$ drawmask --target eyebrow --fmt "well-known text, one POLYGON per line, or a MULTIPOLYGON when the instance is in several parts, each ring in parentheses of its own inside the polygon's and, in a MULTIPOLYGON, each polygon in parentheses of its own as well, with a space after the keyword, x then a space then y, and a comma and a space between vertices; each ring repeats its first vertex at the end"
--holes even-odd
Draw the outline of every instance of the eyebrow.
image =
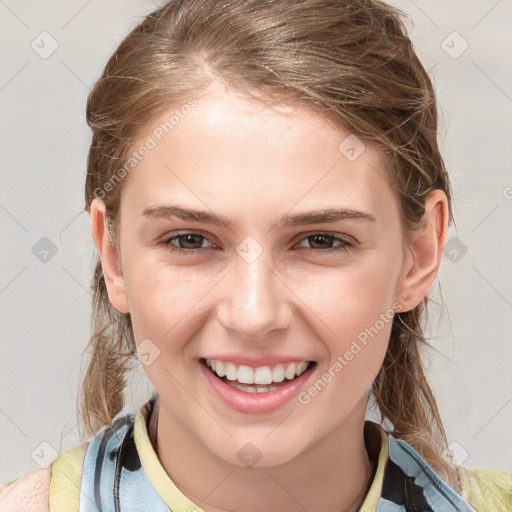
MULTIPOLYGON (((285 215, 277 222, 281 228, 302 226, 314 224, 329 223, 333 223, 342 220, 352 220, 370 222, 376 222, 376 217, 372 214, 351 209, 341 208, 329 208, 325 209, 312 211, 291 215, 285 215)), ((167 219, 178 218, 183 220, 211 224, 231 229, 233 225, 232 219, 224 216, 218 215, 205 211, 187 208, 176 205, 154 205, 146 208, 141 214, 145 217, 159 219, 167 219)))

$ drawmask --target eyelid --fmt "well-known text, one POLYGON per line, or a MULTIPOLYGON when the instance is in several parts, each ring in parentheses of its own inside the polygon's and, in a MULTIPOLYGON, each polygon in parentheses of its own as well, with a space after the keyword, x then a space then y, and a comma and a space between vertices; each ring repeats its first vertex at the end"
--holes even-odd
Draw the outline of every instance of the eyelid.
MULTIPOLYGON (((296 241, 301 241, 311 236, 320 235, 325 235, 334 237, 339 238, 348 243, 359 244, 358 240, 352 236, 342 233, 333 232, 318 230, 313 230, 313 231, 302 233, 297 236, 296 241)), ((170 239, 177 236, 191 234, 195 234, 199 235, 203 237, 211 243, 215 245, 221 245, 211 240, 210 235, 207 235, 202 232, 198 230, 188 229, 190 230, 182 230, 172 231, 168 233, 159 238, 159 241, 162 242, 170 239)))
POLYGON ((325 235, 340 239, 347 243, 353 244, 354 245, 358 245, 360 242, 354 237, 350 235, 343 233, 333 232, 327 231, 318 230, 314 231, 302 233, 298 237, 298 241, 302 241, 302 240, 311 236, 320 235, 325 235))
MULTIPOLYGON (((159 238, 158 243, 164 243, 168 241, 173 238, 181 236, 190 235, 198 235, 202 237, 210 243, 215 247, 221 244, 212 241, 210 235, 207 235, 197 230, 188 230, 182 230, 172 231, 166 234, 159 238)), ((192 250, 194 249, 189 249, 192 250)))
MULTIPOLYGON (((158 245, 163 247, 172 252, 179 254, 192 256, 202 252, 206 249, 216 249, 221 245, 211 241, 210 237, 201 232, 194 230, 178 230, 166 234, 158 241, 158 245), (210 246, 191 249, 182 248, 172 242, 181 236, 198 235, 212 245, 210 246)), ((360 244, 354 237, 340 233, 334 233, 326 231, 310 231, 312 232, 301 233, 298 239, 294 242, 293 247, 296 247, 300 242, 304 242, 309 238, 315 236, 325 236, 333 238, 339 245, 331 248, 321 249, 301 247, 303 249, 308 249, 314 252, 327 256, 331 254, 341 254, 357 248, 360 244)))

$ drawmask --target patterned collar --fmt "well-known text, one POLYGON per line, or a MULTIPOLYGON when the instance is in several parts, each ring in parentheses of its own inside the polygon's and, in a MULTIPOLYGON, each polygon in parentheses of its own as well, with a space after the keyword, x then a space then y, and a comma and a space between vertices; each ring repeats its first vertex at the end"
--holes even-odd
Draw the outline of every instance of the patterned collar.
MULTIPOLYGON (((180 492, 162 467, 148 435, 148 423, 156 394, 135 413, 120 412, 109 425, 105 425, 92 439, 63 452, 53 461, 49 497, 49 512, 72 510, 83 512, 123 512, 146 510, 153 512, 203 512, 180 492)), ((458 468, 461 479, 461 496, 436 474, 410 445, 383 430, 379 424, 367 421, 364 426, 365 441, 370 458, 376 465, 376 471, 360 512, 472 512, 483 510, 497 512, 512 512, 512 475, 499 470, 458 468)))
MULTIPOLYGON (((180 491, 163 468, 149 438, 148 424, 155 401, 154 396, 135 413, 119 413, 110 425, 104 426, 88 444, 83 461, 83 470, 79 487, 79 512, 148 510, 155 512, 205 512, 180 491)), ((453 489, 436 474, 410 445, 388 433, 377 423, 366 421, 364 435, 370 459, 377 462, 375 476, 359 512, 476 512, 473 508, 453 489)), ((68 497, 67 504, 75 501, 70 495, 76 493, 77 486, 69 485, 69 469, 65 457, 59 458, 52 479, 51 503, 50 510, 75 510, 77 507, 60 507, 59 488, 66 488, 61 499, 68 497)))
MULTIPOLYGON (((365 438, 371 459, 378 463, 370 488, 360 509, 361 512, 434 512, 438 511, 449 512, 474 512, 473 508, 468 504, 430 468, 413 448, 402 440, 397 439, 387 432, 377 423, 366 420, 365 425, 365 438)), ((161 464, 150 440, 148 432, 148 421, 155 401, 155 396, 139 410, 134 423, 134 441, 143 469, 152 485, 160 497, 171 510, 178 512, 193 510, 199 512, 205 512, 182 493, 170 478, 161 464)))

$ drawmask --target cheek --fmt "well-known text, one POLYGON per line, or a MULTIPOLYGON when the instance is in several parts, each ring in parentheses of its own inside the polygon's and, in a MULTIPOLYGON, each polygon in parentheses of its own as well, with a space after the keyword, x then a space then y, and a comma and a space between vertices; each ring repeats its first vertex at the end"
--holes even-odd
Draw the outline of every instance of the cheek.
MULTIPOLYGON (((397 276, 398 268, 396 264, 390 265, 389 261, 399 261, 376 256, 373 262, 366 261, 359 266, 341 269, 324 275, 317 274, 315 280, 308 280, 297 292, 306 305, 314 314, 315 328, 327 351, 328 359, 321 370, 320 379, 331 389, 319 400, 324 401, 326 407, 336 403, 341 415, 350 404, 354 405, 368 389, 378 373, 387 349, 394 316, 394 276, 397 276)), ((324 385, 319 383, 318 390, 324 385)))
MULTIPOLYGON (((293 292, 289 298, 305 320, 314 325, 321 338, 338 341, 328 343, 342 353, 349 342, 376 324, 382 314, 387 313, 394 301, 393 295, 399 264, 398 255, 385 254, 381 251, 372 251, 354 257, 349 263, 338 267, 308 267, 307 275, 290 272, 280 276, 293 292)), ((134 251, 127 253, 132 256, 127 259, 125 276, 129 289, 129 300, 133 326, 137 342, 146 338, 158 340, 162 343, 173 340, 172 346, 179 350, 179 339, 191 339, 194 329, 207 320, 208 310, 215 306, 206 295, 215 288, 215 293, 221 293, 222 283, 218 283, 225 271, 216 271, 210 266, 172 266, 165 257, 156 252, 150 255, 134 251)))
POLYGON ((374 257, 372 262, 369 257, 357 264, 332 270, 317 272, 306 279, 297 280, 293 289, 304 304, 321 322, 329 335, 339 340, 347 340, 357 336, 361 332, 378 322, 378 326, 382 328, 378 321, 383 314, 391 318, 393 313, 392 306, 395 300, 394 293, 398 271, 397 264, 389 264, 390 259, 386 257, 374 257))
POLYGON ((211 303, 208 299, 208 292, 216 287, 224 272, 216 272, 205 266, 202 270, 197 266, 173 266, 163 257, 151 260, 142 255, 138 258, 133 257, 132 264, 125 276, 130 289, 129 298, 133 329, 137 343, 147 338, 153 341, 159 348, 164 358, 171 357, 175 360, 177 354, 181 353, 186 356, 188 350, 195 348, 187 342, 194 339, 198 330, 202 329, 211 311, 211 303))
POLYGON ((129 291, 128 296, 134 331, 140 330, 140 335, 147 337, 153 336, 157 339, 163 339, 170 335, 181 318, 185 318, 197 301, 201 291, 196 278, 192 277, 184 268, 172 268, 168 263, 149 261, 142 256, 138 258, 134 258, 127 267, 125 277, 129 291))
POLYGON ((201 322, 196 322, 201 298, 205 291, 199 287, 197 279, 192 279, 190 273, 182 269, 171 269, 168 264, 150 263, 139 261, 141 272, 132 267, 127 278, 130 284, 130 304, 133 330, 138 348, 138 354, 146 374, 158 392, 171 388, 175 390, 177 397, 179 388, 172 376, 175 368, 187 359, 187 354, 192 348, 188 342, 194 338, 196 329, 200 328, 201 322))

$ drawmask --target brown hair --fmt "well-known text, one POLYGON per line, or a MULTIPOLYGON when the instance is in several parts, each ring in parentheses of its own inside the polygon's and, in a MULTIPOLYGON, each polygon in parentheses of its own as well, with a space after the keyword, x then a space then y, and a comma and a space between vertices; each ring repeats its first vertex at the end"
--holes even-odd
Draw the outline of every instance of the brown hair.
MULTIPOLYGON (((450 183, 437 142, 437 110, 435 93, 430 78, 415 53, 402 20, 404 13, 377 0, 275 0, 271 2, 256 0, 173 0, 148 15, 120 44, 91 91, 87 105, 87 121, 93 132, 89 154, 85 194, 86 209, 89 213, 91 202, 99 193, 106 205, 111 233, 117 246, 121 183, 106 188, 129 158, 135 140, 153 118, 183 103, 218 76, 235 90, 257 95, 261 101, 282 101, 287 104, 306 106, 380 148, 389 164, 389 178, 399 198, 406 247, 424 212, 425 196, 434 189, 442 189, 448 197, 450 223, 452 216, 450 183)), ((394 435, 409 442, 452 487, 460 488, 457 470, 441 455, 447 444, 446 436, 434 396, 424 373, 421 352, 427 343, 421 325, 429 298, 425 297, 419 306, 410 311, 395 314, 388 348, 383 365, 371 388, 382 416, 392 422, 394 435)), ((123 409, 127 370, 135 360, 135 343, 129 314, 121 314, 110 304, 101 265, 98 257, 92 283, 93 296, 92 333, 88 347, 91 358, 81 389, 81 414, 88 432, 93 433, 123 409)))

